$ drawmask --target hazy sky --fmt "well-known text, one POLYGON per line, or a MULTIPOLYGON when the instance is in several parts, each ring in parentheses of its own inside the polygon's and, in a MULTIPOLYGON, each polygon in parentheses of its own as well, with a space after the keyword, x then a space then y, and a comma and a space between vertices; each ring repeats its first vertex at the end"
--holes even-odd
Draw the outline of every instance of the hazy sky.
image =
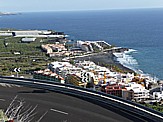
POLYGON ((42 11, 62 11, 81 10, 95 10, 112 9, 121 9, 126 8, 124 9, 135 8, 158 8, 163 7, 163 0, 0 0, 0 11, 3 12, 23 12, 42 11))

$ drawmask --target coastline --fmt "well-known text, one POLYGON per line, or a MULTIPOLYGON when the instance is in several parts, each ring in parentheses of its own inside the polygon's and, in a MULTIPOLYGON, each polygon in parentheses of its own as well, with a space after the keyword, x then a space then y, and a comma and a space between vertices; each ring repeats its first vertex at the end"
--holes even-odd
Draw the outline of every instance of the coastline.
MULTIPOLYGON (((117 59, 120 57, 115 56, 114 53, 115 53, 114 51, 108 51, 110 52, 105 52, 95 53, 97 54, 82 57, 78 57, 74 59, 81 61, 87 60, 85 61, 91 61, 98 65, 102 66, 107 67, 110 69, 113 69, 113 71, 118 72, 120 71, 122 73, 129 73, 140 74, 146 77, 150 80, 155 82, 159 80, 157 77, 153 77, 149 74, 146 74, 144 73, 140 70, 135 69, 132 67, 126 65, 122 63, 117 59), (114 68, 114 69, 109 66, 115 67, 117 68, 114 68), (119 70, 114 70, 117 69, 119 70)), ((126 55, 124 54, 131 52, 132 48, 131 50, 126 48, 122 48, 125 49, 120 51, 121 52, 115 52, 126 55)), ((133 51, 135 51, 134 49, 133 51)))
POLYGON ((135 73, 135 71, 129 68, 124 66, 119 62, 116 60, 116 56, 114 56, 112 52, 107 52, 109 53, 104 52, 100 52, 100 53, 94 55, 82 57, 74 58, 80 61, 88 60, 92 61, 97 64, 102 66, 105 65, 115 66, 119 68, 121 70, 125 72, 128 72, 135 73))

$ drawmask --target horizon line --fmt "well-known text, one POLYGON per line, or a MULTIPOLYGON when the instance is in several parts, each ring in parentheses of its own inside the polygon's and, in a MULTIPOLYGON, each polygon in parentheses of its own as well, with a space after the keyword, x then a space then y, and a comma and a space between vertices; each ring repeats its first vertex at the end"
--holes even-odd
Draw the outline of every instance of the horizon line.
MULTIPOLYGON (((99 11, 114 10, 131 10, 146 9, 163 9, 163 7, 137 7, 133 8, 111 8, 107 9, 109 8, 105 9, 82 9, 68 10, 47 10, 43 11, 45 10, 37 11, 20 11, 10 12, 13 13, 28 13, 43 12, 73 12, 88 11, 99 11)), ((6 13, 6 11, 4 12, 0 11, 0 12, 5 13, 6 13)))

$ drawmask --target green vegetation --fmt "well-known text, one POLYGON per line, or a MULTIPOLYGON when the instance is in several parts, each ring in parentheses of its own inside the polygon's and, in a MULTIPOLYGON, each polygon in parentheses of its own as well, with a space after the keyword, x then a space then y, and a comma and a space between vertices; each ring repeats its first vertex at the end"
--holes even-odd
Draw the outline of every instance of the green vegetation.
POLYGON ((69 63, 73 65, 75 65, 75 61, 71 59, 70 59, 69 63))
POLYGON ((46 56, 45 52, 42 51, 40 46, 43 44, 47 44, 49 39, 43 38, 37 38, 35 42, 27 43, 23 43, 21 42, 21 38, 9 37, 0 37, 0 75, 8 76, 13 74, 15 75, 16 73, 12 70, 15 68, 16 68, 20 67, 21 69, 20 75, 26 75, 30 74, 33 70, 39 69, 43 69, 48 66, 46 65, 52 61, 57 60, 56 58, 50 58, 47 56, 46 56))
POLYGON ((145 106, 153 109, 160 112, 163 112, 163 105, 159 105, 159 103, 157 103, 153 105, 149 104, 145 104, 145 106))
POLYGON ((7 117, 5 116, 3 111, 0 109, 0 121, 7 121, 7 117))

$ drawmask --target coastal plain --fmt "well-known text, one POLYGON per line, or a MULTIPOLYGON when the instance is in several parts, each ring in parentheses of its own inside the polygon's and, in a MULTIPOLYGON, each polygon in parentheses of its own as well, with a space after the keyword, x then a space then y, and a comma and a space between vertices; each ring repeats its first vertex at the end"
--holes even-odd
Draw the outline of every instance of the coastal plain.
POLYGON ((149 90, 152 85, 158 85, 157 81, 147 76, 143 76, 143 74, 137 74, 132 70, 122 65, 118 62, 116 54, 120 54, 121 58, 125 57, 123 54, 130 51, 130 49, 119 47, 115 47, 111 45, 104 41, 96 41, 68 40, 66 35, 62 32, 58 32, 50 30, 8 30, 6 31, 2 30, 0 34, 4 35, 0 37, 1 41, 0 50, 1 53, 0 58, 1 59, 0 66, 0 72, 2 76, 8 76, 24 78, 29 78, 42 80, 46 80, 49 82, 56 82, 70 84, 81 87, 88 88, 101 91, 110 94, 121 97, 128 100, 132 100, 136 102, 143 102, 146 100, 154 100, 160 102, 162 96, 161 96, 160 92, 156 93, 150 95, 149 90))
MULTIPOLYGON (((21 72, 19 74, 23 75, 24 76, 30 77, 30 74, 34 71, 40 69, 44 69, 47 65, 49 63, 52 61, 60 61, 65 57, 61 56, 56 56, 50 57, 41 49, 41 45, 44 44, 49 44, 55 43, 56 38, 50 38, 40 37, 35 40, 35 42, 31 42, 23 43, 21 41, 21 37, 12 37, 11 35, 9 36, 0 36, 0 60, 1 58, 0 67, 0 74, 6 76, 15 75, 14 68, 21 68, 21 72)), ((81 58, 75 58, 78 60, 89 60, 93 61, 97 64, 111 68, 116 71, 117 70, 121 72, 134 72, 130 69, 125 67, 118 62, 116 61, 116 57, 114 56, 112 52, 99 52, 89 56, 84 56, 81 58)), ((2 33, 9 29, 1 29, 2 33)), ((12 29, 10 30, 15 30, 13 29, 12 29)), ((68 47, 70 48, 71 47, 67 46, 68 47)))

